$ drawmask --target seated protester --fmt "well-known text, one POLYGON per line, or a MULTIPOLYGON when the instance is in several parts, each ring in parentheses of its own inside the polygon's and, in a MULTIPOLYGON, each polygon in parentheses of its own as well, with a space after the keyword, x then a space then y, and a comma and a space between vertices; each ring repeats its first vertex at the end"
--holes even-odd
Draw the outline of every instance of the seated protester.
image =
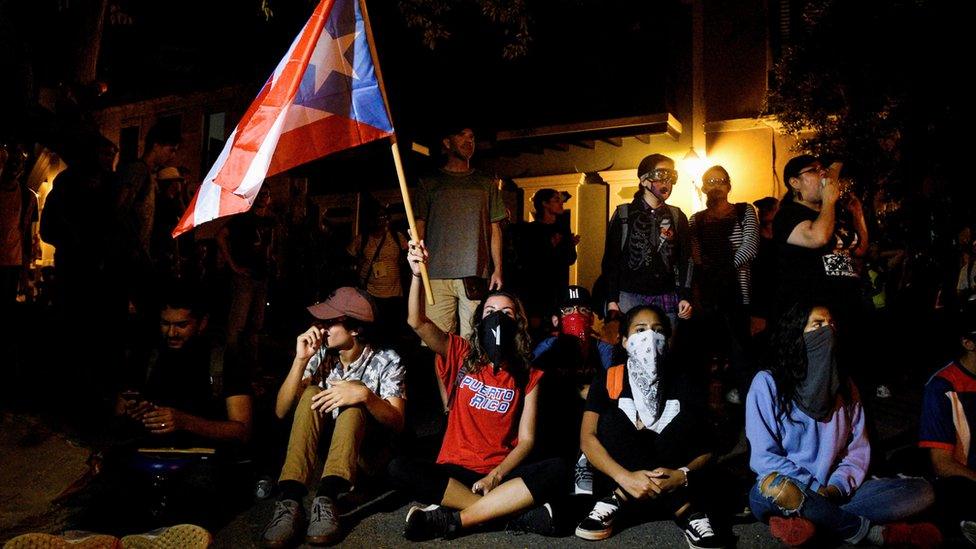
POLYGON ((540 383, 537 424, 547 426, 537 434, 536 454, 545 457, 561 457, 569 463, 576 462, 576 493, 592 494, 592 471, 588 468, 585 456, 581 455, 578 436, 590 383, 598 372, 605 370, 612 365, 613 346, 597 338, 593 332, 593 314, 589 292, 581 286, 570 286, 562 291, 556 315, 552 315, 552 325, 559 333, 542 341, 535 347, 533 366, 546 373, 540 383))
POLYGON ((405 372, 397 354, 393 350, 372 348, 368 333, 375 319, 373 305, 365 292, 351 287, 340 287, 326 300, 307 308, 315 320, 310 328, 297 337, 295 359, 277 395, 275 411, 278 418, 284 418, 294 407, 294 413, 287 451, 278 484, 280 494, 271 520, 262 533, 262 543, 275 548, 293 542, 305 520, 302 502, 319 460, 320 448, 328 447, 321 479, 312 506, 304 540, 311 544, 326 544, 335 541, 342 533, 335 506, 339 496, 352 490, 361 464, 370 472, 382 471, 390 449, 390 438, 403 429, 406 396, 405 372))
POLYGON ((530 367, 531 358, 526 316, 519 300, 506 292, 492 292, 476 309, 472 319, 473 333, 468 340, 441 330, 425 314, 420 265, 428 259, 428 252, 422 243, 410 241, 409 257, 413 276, 408 299, 408 323, 436 355, 437 374, 447 393, 445 405, 449 409, 445 436, 436 462, 410 458, 398 458, 391 463, 389 471, 394 484, 420 501, 433 504, 427 507, 413 506, 407 514, 404 535, 409 541, 456 537, 463 531, 484 523, 526 511, 509 523, 510 528, 544 534, 553 533, 553 511, 549 501, 569 489, 567 466, 556 458, 532 463, 524 463, 533 448, 536 432, 536 415, 541 371, 530 367))
POLYGON ((958 527, 969 542, 976 545, 976 447, 969 438, 976 423, 976 323, 970 318, 964 323, 961 338, 962 352, 959 358, 937 372, 926 384, 920 432, 920 446, 929 449, 931 462, 937 479, 934 484, 936 496, 937 516, 941 517, 953 531, 958 527))
POLYGON ((232 466, 232 459, 243 450, 252 433, 252 400, 250 384, 236 361, 225 359, 222 347, 213 345, 205 335, 207 315, 197 290, 186 284, 175 283, 165 289, 159 316, 160 344, 149 354, 144 375, 117 397, 116 414, 124 419, 117 433, 125 442, 107 451, 103 471, 93 489, 93 503, 89 505, 77 526, 87 529, 150 527, 156 523, 151 516, 162 504, 150 488, 148 470, 156 471, 160 463, 166 462, 168 512, 179 515, 166 517, 205 523, 216 519, 209 507, 220 497, 221 509, 226 508, 226 486, 246 486, 232 466), (199 456, 211 454, 215 457, 203 460, 199 456), (172 453, 172 449, 197 451, 172 453))
POLYGON ((621 324, 622 343, 627 352, 626 363, 597 373, 589 390, 580 435, 581 446, 591 465, 598 471, 593 480, 594 494, 602 497, 576 529, 576 536, 587 540, 602 540, 612 535, 615 520, 622 507, 643 517, 669 515, 683 531, 691 547, 713 548, 723 546, 723 541, 713 530, 706 508, 715 497, 708 490, 716 485, 708 479, 713 475, 706 467, 711 460, 709 426, 681 393, 683 384, 669 365, 666 350, 667 339, 670 335, 670 319, 661 309, 650 305, 637 305, 629 310, 621 324))
POLYGON ((900 522, 926 510, 934 500, 932 488, 924 479, 866 479, 870 456, 863 409, 856 387, 838 366, 835 356, 835 330, 830 310, 821 306, 794 305, 778 322, 772 334, 770 368, 756 374, 748 394, 746 408, 746 434, 751 446, 750 465, 758 480, 749 494, 752 513, 761 521, 768 521, 772 535, 787 545, 802 545, 818 533, 836 542, 927 546, 936 544, 942 539, 939 531, 931 524, 905 524, 900 522))

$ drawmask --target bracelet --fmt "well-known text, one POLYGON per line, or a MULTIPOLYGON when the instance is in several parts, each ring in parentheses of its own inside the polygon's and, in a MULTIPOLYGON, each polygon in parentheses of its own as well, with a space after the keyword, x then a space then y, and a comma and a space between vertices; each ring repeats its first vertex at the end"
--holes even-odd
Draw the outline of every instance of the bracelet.
POLYGON ((422 275, 417 273, 412 273, 412 276, 416 278, 422 278, 422 275))
POLYGON ((685 476, 685 479, 683 485, 685 487, 689 486, 688 485, 688 481, 690 470, 688 467, 679 467, 678 470, 683 472, 685 476))

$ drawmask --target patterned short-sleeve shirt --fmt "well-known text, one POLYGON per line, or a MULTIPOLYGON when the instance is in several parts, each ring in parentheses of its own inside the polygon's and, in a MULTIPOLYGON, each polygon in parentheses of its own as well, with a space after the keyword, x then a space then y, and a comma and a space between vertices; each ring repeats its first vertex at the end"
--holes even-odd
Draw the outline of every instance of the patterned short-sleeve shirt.
MULTIPOLYGON (((393 397, 406 398, 405 370, 399 356, 395 351, 388 349, 375 350, 367 345, 359 358, 345 368, 335 356, 326 356, 327 349, 322 348, 308 361, 302 379, 312 378, 312 382, 324 388, 330 387, 333 382, 343 380, 347 381, 351 380, 360 381, 375 394, 384 400, 393 397), (326 372, 321 367, 324 361, 332 366, 326 372)), ((339 410, 334 410, 332 415, 337 416, 339 410)))

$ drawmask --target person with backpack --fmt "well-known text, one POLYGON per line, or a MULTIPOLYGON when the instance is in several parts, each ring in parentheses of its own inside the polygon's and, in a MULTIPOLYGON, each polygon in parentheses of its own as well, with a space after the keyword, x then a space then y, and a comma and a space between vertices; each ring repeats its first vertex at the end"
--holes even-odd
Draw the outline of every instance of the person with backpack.
POLYGON ((618 206, 610 221, 602 266, 607 286, 607 310, 625 313, 635 305, 652 304, 663 309, 673 324, 680 318, 686 320, 691 318, 691 271, 692 258, 691 239, 687 217, 678 207, 666 204, 677 178, 674 160, 662 154, 652 154, 641 160, 637 172, 640 186, 631 203, 618 206))
POLYGON ((438 538, 451 539, 476 526, 503 518, 510 518, 508 528, 546 535, 554 533, 552 498, 566 494, 570 488, 568 467, 561 458, 527 461, 535 441, 540 379, 544 373, 531 366, 532 354, 525 312, 518 298, 504 291, 493 291, 475 309, 472 320, 473 334, 467 339, 443 330, 426 316, 419 268, 429 257, 422 241, 410 240, 408 257, 413 276, 408 298, 408 323, 435 355, 436 374, 445 391, 443 397, 447 412, 447 426, 437 460, 408 457, 396 458, 390 465, 388 474, 396 487, 429 506, 413 505, 407 513, 404 536, 413 542, 438 538))
POLYGON ((750 203, 729 203, 728 198, 731 188, 730 176, 722 166, 716 165, 705 171, 702 177, 702 187, 707 197, 706 209, 691 215, 690 226, 695 273, 694 280, 700 311, 708 331, 714 336, 708 340, 708 352, 728 360, 730 376, 736 380, 729 389, 728 400, 734 403, 741 402, 740 393, 744 395, 749 383, 745 353, 750 333, 751 263, 758 253, 759 243, 757 214, 750 203))
POLYGON ((717 548, 726 546, 725 537, 713 527, 712 519, 722 497, 724 484, 712 464, 713 431, 688 391, 689 385, 684 378, 685 370, 668 351, 670 324, 662 310, 654 306, 640 305, 632 308, 621 323, 622 345, 626 353, 625 362, 597 372, 588 390, 580 434, 580 446, 596 472, 592 484, 593 494, 600 498, 574 531, 577 537, 588 540, 602 540, 611 536, 622 514, 632 521, 668 517, 682 530, 690 548, 717 548))

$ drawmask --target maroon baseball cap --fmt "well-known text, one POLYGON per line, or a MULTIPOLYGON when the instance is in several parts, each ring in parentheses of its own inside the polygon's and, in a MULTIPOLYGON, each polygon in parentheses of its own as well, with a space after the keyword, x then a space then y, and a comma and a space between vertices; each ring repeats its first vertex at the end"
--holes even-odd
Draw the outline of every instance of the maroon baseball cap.
POLYGON ((316 318, 322 320, 328 320, 344 316, 356 319, 365 322, 373 322, 375 317, 372 301, 366 293, 354 287, 341 287, 336 290, 324 301, 308 307, 308 311, 316 318))

